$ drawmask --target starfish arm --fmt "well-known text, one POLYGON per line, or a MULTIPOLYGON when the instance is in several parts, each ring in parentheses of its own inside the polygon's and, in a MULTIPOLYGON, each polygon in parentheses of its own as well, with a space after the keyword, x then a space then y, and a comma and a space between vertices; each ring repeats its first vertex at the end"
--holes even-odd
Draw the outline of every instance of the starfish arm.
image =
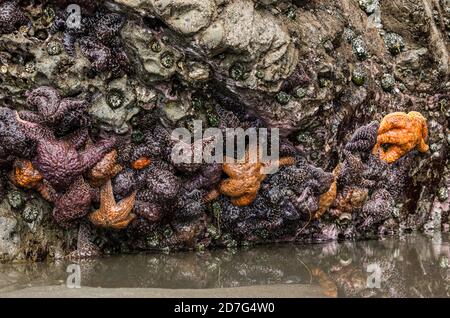
POLYGON ((60 102, 58 107, 56 111, 49 118, 50 121, 55 123, 58 122, 63 119, 64 116, 68 111, 81 109, 82 110, 86 108, 88 104, 85 101, 68 98, 65 98, 60 102))
POLYGON ((64 136, 64 140, 69 146, 74 148, 77 149, 81 148, 86 142, 88 138, 88 130, 86 129, 82 129, 74 132, 65 137, 64 136))
POLYGON ((133 194, 117 203, 115 210, 117 211, 117 219, 123 219, 127 217, 131 212, 134 206, 136 195, 136 190, 133 194))
POLYGON ((88 216, 90 222, 96 226, 101 227, 105 222, 103 215, 100 210, 96 210, 96 211, 90 214, 89 217, 88 216))
POLYGON ((418 147, 417 149, 421 152, 423 153, 428 151, 429 149, 428 143, 427 145, 425 141, 422 137, 419 142, 418 147))
POLYGON ((152 154, 151 148, 144 144, 137 147, 133 152, 132 156, 131 161, 135 161, 140 158, 145 157, 150 158, 152 154))
POLYGON ((27 121, 39 124, 43 124, 45 120, 42 116, 32 111, 20 111, 19 114, 20 118, 26 121, 27 121))
POLYGON ((126 228, 129 224, 130 222, 134 220, 135 216, 134 214, 129 214, 126 219, 115 223, 111 226, 114 229, 118 229, 118 230, 126 228))
POLYGON ((86 170, 90 169, 98 163, 104 156, 106 154, 113 149, 115 142, 114 140, 105 140, 99 142, 93 146, 79 153, 79 159, 80 163, 79 166, 79 170, 84 172, 86 170))
POLYGON ((377 139, 377 143, 381 145, 382 144, 388 143, 391 144, 396 144, 400 142, 398 141, 401 141, 403 134, 404 136, 406 132, 401 131, 397 130, 391 130, 389 131, 379 135, 377 139))
POLYGON ((101 200, 100 205, 100 211, 105 212, 109 211, 114 208, 116 204, 115 199, 113 194, 113 190, 111 180, 108 180, 105 184, 101 189, 100 196, 101 200))
POLYGON ((397 113, 392 113, 385 116, 381 123, 377 134, 381 134, 392 129, 401 129, 405 127, 407 122, 408 122, 408 118, 407 114, 400 112, 395 112, 397 113))
POLYGON ((35 123, 34 123, 21 119, 18 113, 16 111, 16 117, 19 124, 22 129, 23 133, 29 138, 32 140, 36 141, 45 140, 54 140, 54 136, 51 130, 48 128, 42 125, 35 123))
POLYGON ((47 86, 42 86, 26 93, 27 99, 27 104, 29 108, 33 108, 38 110, 42 114, 46 114, 50 115, 57 111, 61 98, 59 92, 55 88, 47 86))
POLYGON ((239 178, 241 171, 241 169, 239 169, 239 164, 233 163, 225 163, 223 166, 223 170, 229 177, 234 178, 239 178))
POLYGON ((387 152, 381 152, 380 157, 380 158, 388 163, 392 163, 396 161, 404 155, 404 151, 398 146, 394 145, 395 146, 391 146, 387 152))
POLYGON ((82 222, 79 227, 77 241, 77 250, 81 251, 86 249, 87 247, 91 246, 90 238, 91 234, 88 225, 83 222, 82 222))
POLYGON ((63 45, 66 51, 69 56, 74 57, 75 55, 75 42, 76 38, 71 34, 69 32, 65 32, 63 36, 63 45))
POLYGON ((221 182, 220 187, 220 192, 225 195, 234 197, 243 195, 244 194, 246 189, 243 187, 241 182, 236 182, 236 180, 232 179, 228 179, 221 182))
POLYGON ((236 206, 245 206, 249 205, 256 199, 257 195, 257 193, 249 193, 240 197, 231 199, 232 204, 236 206))

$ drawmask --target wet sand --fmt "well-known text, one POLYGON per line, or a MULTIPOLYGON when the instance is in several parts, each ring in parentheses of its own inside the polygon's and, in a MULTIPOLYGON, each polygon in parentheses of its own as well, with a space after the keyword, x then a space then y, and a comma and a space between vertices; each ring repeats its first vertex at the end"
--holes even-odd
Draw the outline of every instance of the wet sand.
POLYGON ((104 288, 82 287, 78 289, 72 289, 62 286, 33 287, 15 290, 5 291, 0 291, 0 298, 103 298, 186 298, 286 298, 296 298, 325 297, 320 287, 311 285, 288 284, 276 285, 254 286, 230 288, 198 289, 173 289, 151 288, 104 288))

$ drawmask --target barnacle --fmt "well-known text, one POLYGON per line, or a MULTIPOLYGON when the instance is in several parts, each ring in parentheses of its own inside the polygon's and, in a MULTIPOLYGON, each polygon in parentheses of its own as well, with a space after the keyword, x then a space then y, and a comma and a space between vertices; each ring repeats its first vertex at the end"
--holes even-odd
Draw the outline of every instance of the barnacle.
MULTIPOLYGON (((244 163, 235 162, 223 164, 223 171, 231 178, 222 181, 219 188, 221 193, 231 197, 231 202, 237 206, 246 206, 252 203, 256 199, 261 183, 265 179, 266 174, 262 173, 262 168, 268 165, 258 160, 255 162, 250 162, 250 151, 246 151, 244 163)), ((287 165, 292 165, 295 160, 291 157, 285 157, 279 159, 278 163, 280 166, 287 165)))
POLYGON ((31 161, 22 159, 15 159, 13 166, 13 170, 11 174, 11 178, 12 182, 19 186, 27 189, 31 189, 36 187, 43 179, 42 175, 32 165, 31 161))
POLYGON ((378 131, 377 142, 373 150, 374 155, 378 154, 381 159, 389 163, 394 162, 410 151, 416 149, 421 152, 427 152, 429 148, 426 142, 428 135, 428 131, 426 119, 418 112, 412 111, 407 114, 402 112, 397 112, 386 115, 381 122, 378 131))
POLYGON ((134 192, 128 197, 117 203, 114 197, 111 180, 108 180, 105 185, 102 186, 100 196, 100 208, 91 214, 89 215, 89 219, 95 226, 107 228, 118 229, 126 228, 133 219, 134 219, 135 215, 131 213, 135 202, 136 192, 134 192))

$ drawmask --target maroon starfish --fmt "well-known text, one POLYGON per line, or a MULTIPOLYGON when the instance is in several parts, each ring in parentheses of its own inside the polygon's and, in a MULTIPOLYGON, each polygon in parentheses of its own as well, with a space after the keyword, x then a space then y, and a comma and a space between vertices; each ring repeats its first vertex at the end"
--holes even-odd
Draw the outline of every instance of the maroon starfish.
POLYGON ((22 119, 36 123, 49 125, 53 125, 62 120, 64 116, 68 111, 75 110, 86 109, 88 105, 85 101, 71 98, 62 98, 56 89, 46 86, 41 86, 27 93, 27 106, 32 109, 36 109, 36 111, 21 111, 19 114, 22 119))
POLYGON ((85 143, 88 137, 88 130, 82 129, 77 131, 60 139, 56 138, 50 129, 42 125, 22 120, 16 112, 18 121, 25 135, 29 138, 37 143, 37 154, 33 161, 34 166, 38 169, 43 176, 57 192, 65 192, 78 176, 79 176, 91 168, 104 157, 107 153, 113 149, 115 143, 115 139, 104 139, 88 149, 79 150, 85 143))
POLYGON ((82 176, 79 176, 70 187, 68 191, 62 194, 57 193, 53 199, 54 201, 53 218, 60 226, 67 227, 71 225, 72 221, 80 219, 89 213, 92 201, 94 201, 98 195, 98 189, 91 188, 84 180, 82 176))

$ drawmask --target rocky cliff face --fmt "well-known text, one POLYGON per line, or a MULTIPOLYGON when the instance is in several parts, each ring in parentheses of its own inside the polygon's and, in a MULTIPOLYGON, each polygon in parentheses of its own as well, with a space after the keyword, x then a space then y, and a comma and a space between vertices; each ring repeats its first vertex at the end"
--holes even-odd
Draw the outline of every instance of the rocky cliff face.
MULTIPOLYGON (((177 178, 182 190, 166 191, 157 173, 144 171, 137 179, 149 180, 142 190, 136 218, 125 230, 91 229, 91 241, 105 253, 174 248, 199 248, 265 241, 298 240, 352 239, 407 230, 449 230, 449 143, 450 90, 449 69, 450 5, 446 0, 341 0, 285 0, 118 0, 114 1, 73 1, 81 6, 81 14, 95 22, 81 20, 82 30, 57 24, 68 17, 64 9, 71 1, 0 1, 0 105, 20 111, 29 108, 26 92, 42 86, 52 86, 63 96, 88 101, 89 135, 94 141, 100 136, 118 136, 119 161, 124 168, 112 182, 117 200, 132 192, 120 191, 124 180, 134 173, 126 167, 132 160, 121 150, 155 142, 162 148, 160 126, 168 131, 176 127, 191 127, 193 119, 201 119, 211 127, 236 123, 279 128, 285 142, 293 147, 301 163, 265 180, 256 201, 248 208, 233 207, 224 195, 200 207, 191 206, 197 201, 186 188, 207 192, 208 187, 192 188, 185 185, 204 170, 183 169, 169 162, 162 151, 151 148, 152 155, 164 163, 154 169, 168 178, 177 178), (342 175, 336 174, 338 198, 319 220, 311 220, 312 203, 297 202, 310 191, 303 176, 320 168, 320 180, 326 180, 339 164, 356 169, 350 156, 344 151, 355 130, 394 112, 419 112, 427 119, 429 151, 423 154, 412 153, 406 169, 400 164, 383 169, 389 175, 377 178, 377 185, 362 186, 362 179, 349 184, 342 175), (372 217, 368 211, 370 203, 388 202, 380 192, 386 189, 394 202, 383 217, 372 217), (344 196, 349 186, 355 194, 361 190, 363 199, 360 206, 344 196), (148 199, 158 187, 164 188, 155 202, 148 199), (366 227, 359 226, 367 219, 374 220, 366 227), (162 201, 172 202, 169 208, 160 206, 162 201), (200 212, 185 216, 184 210, 200 212), (13 31, 5 26, 17 23, 13 31), (402 194, 393 193, 398 185, 402 194), (124 20, 113 20, 119 14, 124 20)), ((0 260, 43 259, 47 257, 61 257, 76 247, 78 222, 68 229, 60 228, 52 219, 53 203, 48 203, 34 190, 27 190, 12 184, 8 176, 13 164, 10 158, 0 158, 2 202, 0 206, 0 260)), ((372 164, 365 154, 357 154, 367 170, 372 164)), ((314 202, 331 186, 323 181, 324 190, 314 192, 314 202)), ((206 178, 218 175, 205 171, 206 178)), ((377 205, 373 213, 383 208, 377 205)))

